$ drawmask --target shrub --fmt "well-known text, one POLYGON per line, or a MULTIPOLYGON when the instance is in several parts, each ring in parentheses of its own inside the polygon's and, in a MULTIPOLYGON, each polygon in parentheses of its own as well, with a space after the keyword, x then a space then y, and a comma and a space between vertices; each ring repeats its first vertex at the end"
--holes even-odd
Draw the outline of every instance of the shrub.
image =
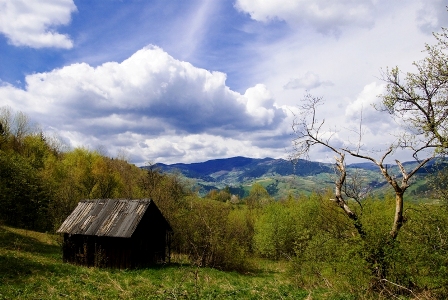
POLYGON ((288 207, 288 206, 278 202, 274 202, 267 205, 263 210, 262 214, 255 224, 255 232, 254 241, 256 250, 263 256, 277 260, 282 257, 290 257, 294 252, 294 245, 297 234, 296 231, 295 219, 293 215, 292 207, 288 207))
POLYGON ((197 199, 191 198, 189 207, 183 211, 177 223, 177 228, 173 228, 179 240, 179 251, 188 255, 193 263, 202 267, 211 267, 229 270, 244 270, 248 268, 247 255, 250 249, 251 231, 249 224, 246 219, 247 215, 242 212, 232 212, 232 207, 230 204, 206 199, 197 199))

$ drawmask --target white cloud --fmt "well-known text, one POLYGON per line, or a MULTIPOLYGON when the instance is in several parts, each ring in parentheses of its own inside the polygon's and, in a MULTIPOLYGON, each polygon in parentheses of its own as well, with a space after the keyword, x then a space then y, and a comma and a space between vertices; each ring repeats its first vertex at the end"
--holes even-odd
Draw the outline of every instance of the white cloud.
POLYGON ((185 18, 180 21, 184 24, 177 24, 176 31, 183 30, 182 34, 177 37, 175 42, 181 50, 180 53, 183 59, 190 58, 196 52, 203 41, 210 26, 212 26, 210 23, 212 18, 211 17, 219 5, 219 1, 208 0, 204 1, 198 1, 193 10, 186 14, 185 18), (188 26, 184 25, 188 22, 188 26))
MULTIPOLYGON (((381 85, 378 80, 381 68, 398 65, 404 72, 412 71, 412 61, 422 59, 424 43, 434 41, 428 32, 438 26, 448 26, 443 0, 411 0, 404 5, 395 1, 379 0, 337 0, 333 1, 289 0, 236 0, 235 7, 259 23, 240 15, 227 15, 229 8, 219 1, 203 0, 192 2, 172 21, 143 26, 129 34, 123 43, 124 32, 90 44, 91 48, 76 49, 99 57, 86 63, 77 63, 47 72, 27 76, 25 90, 0 82, 0 97, 2 103, 27 113, 46 128, 53 128, 74 145, 84 145, 93 148, 100 144, 106 145, 111 155, 120 149, 129 153, 135 162, 154 160, 165 162, 189 162, 236 155, 259 156, 283 156, 291 136, 292 110, 295 114, 304 88, 324 98, 327 104, 319 108, 318 117, 325 120, 326 131, 338 133, 336 143, 357 142, 352 128, 358 128, 361 109, 366 130, 365 140, 372 146, 391 141, 387 136, 391 127, 390 116, 375 111, 370 105, 376 98, 381 85), (200 65, 204 70, 186 62, 175 59, 157 47, 147 47, 128 55, 148 42, 159 43, 176 57, 200 65), (155 28, 165 28, 157 39, 145 32, 155 28), (231 78, 232 91, 226 84, 227 74, 207 70, 225 70, 231 78), (323 34, 316 34, 316 30, 325 33, 343 33, 336 38, 323 34), (130 57, 122 62, 102 62, 121 59, 130 57), (110 56, 104 55, 108 50, 115 53, 110 56), (92 51, 93 45, 103 46, 92 51)), ((57 34, 54 26, 68 24, 71 13, 65 15, 37 10, 35 14, 47 16, 51 22, 42 22, 38 33, 57 34)), ((89 43, 122 21, 130 28, 129 21, 122 17, 111 23, 107 21, 97 35, 92 34, 89 43)), ((33 2, 0 0, 0 5, 22 3, 24 7, 33 2)), ((69 61, 86 61, 87 56, 75 55, 66 57, 69 61)), ((72 1, 67 1, 66 12, 75 10, 72 1)), ((0 31, 6 19, 12 24, 14 19, 0 17, 0 31)), ((321 151, 317 150, 310 159, 322 159, 321 151)), ((43 4, 62 3, 55 0, 43 4)))
POLYGON ((238 153, 242 143, 247 143, 253 153, 263 152, 251 143, 261 139, 278 128, 286 117, 283 109, 275 106, 272 96, 263 84, 248 88, 244 95, 231 90, 225 85, 226 75, 219 72, 212 72, 195 67, 189 63, 176 60, 158 47, 148 46, 138 51, 121 63, 109 62, 95 68, 85 63, 73 64, 50 72, 33 74, 26 77, 26 90, 21 90, 10 85, 0 86, 0 98, 13 108, 27 113, 46 128, 50 127, 60 135, 66 137, 74 145, 85 145, 94 148, 99 145, 117 150, 125 147, 126 152, 144 161, 153 155, 158 156, 161 151, 170 156, 213 155, 222 156, 226 153, 238 153), (255 131, 266 131, 264 136, 251 135, 255 131), (126 145, 133 145, 128 150, 126 145))
POLYGON ((396 141, 398 134, 402 129, 388 113, 380 110, 381 99, 379 96, 385 92, 385 84, 380 84, 376 82, 365 85, 363 89, 358 95, 354 101, 349 103, 345 110, 345 123, 350 138, 346 139, 351 142, 352 147, 358 147, 359 142, 363 151, 379 150, 381 153, 396 141))
POLYGON ((330 33, 338 33, 341 27, 346 25, 365 26, 371 26, 373 23, 372 14, 374 6, 371 0, 336 0, 332 1, 318 0, 237 0, 235 6, 237 9, 250 15, 252 19, 263 22, 268 22, 274 20, 282 20, 294 26, 302 24, 309 25, 321 32, 330 33))
POLYGON ((251 88, 247 89, 244 95, 244 98, 247 99, 246 104, 246 109, 249 114, 253 117, 258 120, 261 125, 267 125, 271 124, 274 120, 276 110, 277 109, 273 107, 274 101, 271 94, 267 89, 265 85, 257 84, 256 86, 251 88))
POLYGON ((381 100, 378 96, 383 93, 385 88, 384 84, 378 84, 376 81, 366 85, 356 99, 346 107, 345 116, 350 120, 354 120, 359 121, 362 115, 362 121, 370 124, 377 123, 383 123, 388 116, 387 114, 381 114, 377 109, 376 111, 375 106, 379 108, 379 105, 381 100))
POLYGON ((286 85, 284 85, 284 89, 297 89, 302 88, 307 90, 311 90, 317 88, 321 86, 329 86, 333 85, 333 83, 329 81, 321 81, 318 75, 312 72, 308 71, 305 75, 304 77, 290 79, 286 85))
MULTIPOLYGON (((424 47, 425 41, 431 43, 432 37, 422 33, 415 23, 416 12, 419 8, 419 3, 413 2, 404 7, 394 3, 383 8, 385 12, 376 16, 374 27, 368 30, 363 28, 351 29, 337 39, 322 35, 317 35, 309 31, 297 30, 292 32, 286 37, 269 44, 261 44, 256 46, 259 62, 250 70, 257 75, 257 81, 265 84, 279 103, 291 106, 298 105, 304 93, 303 89, 307 89, 317 96, 323 96, 326 102, 325 106, 319 109, 319 117, 327 119, 325 123, 339 125, 344 124, 345 107, 354 100, 367 84, 375 81, 380 83, 381 69, 397 65, 405 72, 412 71, 412 62, 420 59, 425 55, 421 51, 424 47), (325 88, 321 86, 313 88, 324 82, 332 85, 325 88)), ((379 1, 377 5, 388 4, 383 1, 379 1)))
POLYGON ((27 93, 33 95, 34 100, 26 105, 36 110, 49 114, 57 110, 65 119, 71 114, 76 118, 90 118, 120 110, 122 118, 125 112, 134 116, 156 118, 167 123, 170 128, 188 132, 198 132, 206 129, 237 126, 241 128, 252 129, 267 125, 275 126, 282 117, 282 110, 273 107, 267 91, 261 85, 250 88, 244 96, 231 90, 225 85, 226 75, 197 68, 186 62, 176 60, 158 47, 149 46, 137 52, 121 63, 109 62, 95 68, 85 63, 75 64, 46 73, 33 74, 26 77, 27 93))
POLYGON ((52 47, 69 49, 73 47, 73 43, 69 36, 56 32, 54 28, 61 25, 67 25, 71 19, 71 13, 77 10, 73 0, 0 0, 0 32, 4 34, 12 45, 19 46, 28 46, 34 48, 52 47))

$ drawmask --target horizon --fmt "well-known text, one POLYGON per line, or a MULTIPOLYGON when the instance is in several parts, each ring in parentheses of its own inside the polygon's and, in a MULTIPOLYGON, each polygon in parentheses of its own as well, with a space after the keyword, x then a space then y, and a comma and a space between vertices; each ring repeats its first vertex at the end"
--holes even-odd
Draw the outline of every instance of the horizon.
MULTIPOLYGON (((214 161, 225 160, 229 160, 237 158, 243 158, 257 160, 264 160, 268 159, 277 160, 292 161, 287 159, 281 158, 273 158, 271 157, 257 158, 241 156, 236 156, 234 157, 218 158, 210 159, 205 161, 201 161, 188 163, 184 163, 180 162, 176 163, 168 163, 158 162, 154 163, 154 165, 161 164, 168 166, 176 165, 181 164, 187 165, 196 164, 200 164, 209 162, 214 161)), ((347 164, 347 166, 365 164, 376 166, 373 162, 364 160, 360 160, 360 161, 347 164)), ((326 162, 310 160, 306 159, 301 159, 299 160, 310 162, 326 164, 335 164, 331 162, 326 162)), ((414 161, 416 160, 405 160, 407 161, 402 161, 403 164, 416 162, 414 161)), ((391 163, 385 163, 385 165, 397 165, 397 164, 393 162, 391 163)), ((140 167, 144 167, 147 165, 142 165, 144 166, 140 166, 140 167)), ((437 158, 432 158, 435 159, 439 159, 437 158)))

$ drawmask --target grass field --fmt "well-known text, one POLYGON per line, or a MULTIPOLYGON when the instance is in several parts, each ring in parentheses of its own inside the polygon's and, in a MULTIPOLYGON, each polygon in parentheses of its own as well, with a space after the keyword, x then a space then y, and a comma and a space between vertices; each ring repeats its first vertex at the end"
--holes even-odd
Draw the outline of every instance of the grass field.
POLYGON ((83 267, 62 263, 60 240, 59 236, 8 227, 0 225, 0 299, 330 299, 352 299, 348 296, 331 294, 326 290, 309 291, 298 288, 290 278, 286 261, 274 262, 260 259, 254 260, 254 271, 246 274, 228 272, 207 268, 199 268, 186 264, 174 263, 146 269, 134 270, 115 270, 83 267))

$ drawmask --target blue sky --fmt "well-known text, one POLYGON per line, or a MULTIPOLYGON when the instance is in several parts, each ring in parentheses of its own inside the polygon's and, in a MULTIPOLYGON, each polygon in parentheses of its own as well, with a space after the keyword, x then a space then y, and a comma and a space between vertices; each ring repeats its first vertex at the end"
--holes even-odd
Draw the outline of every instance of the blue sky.
MULTIPOLYGON (((431 33, 448 25, 448 13, 442 0, 410 0, 405 2, 394 0, 195 0, 188 1, 140 0, 34 0, 0 0, 0 105, 25 113, 47 133, 58 137, 71 147, 83 146, 104 151, 111 156, 123 155, 138 166, 148 162, 196 162, 210 159, 237 156, 286 158, 291 148, 293 118, 300 112, 297 105, 307 91, 327 99, 318 116, 326 121, 326 132, 336 144, 347 144, 355 140, 352 129, 358 127, 362 110, 365 149, 381 149, 393 142, 397 124, 387 115, 377 112, 371 107, 384 88, 380 70, 398 65, 405 71, 412 71, 412 62, 423 58, 424 43, 434 43, 431 33)), ((332 155, 320 148, 310 155, 313 160, 332 160, 332 155)))

